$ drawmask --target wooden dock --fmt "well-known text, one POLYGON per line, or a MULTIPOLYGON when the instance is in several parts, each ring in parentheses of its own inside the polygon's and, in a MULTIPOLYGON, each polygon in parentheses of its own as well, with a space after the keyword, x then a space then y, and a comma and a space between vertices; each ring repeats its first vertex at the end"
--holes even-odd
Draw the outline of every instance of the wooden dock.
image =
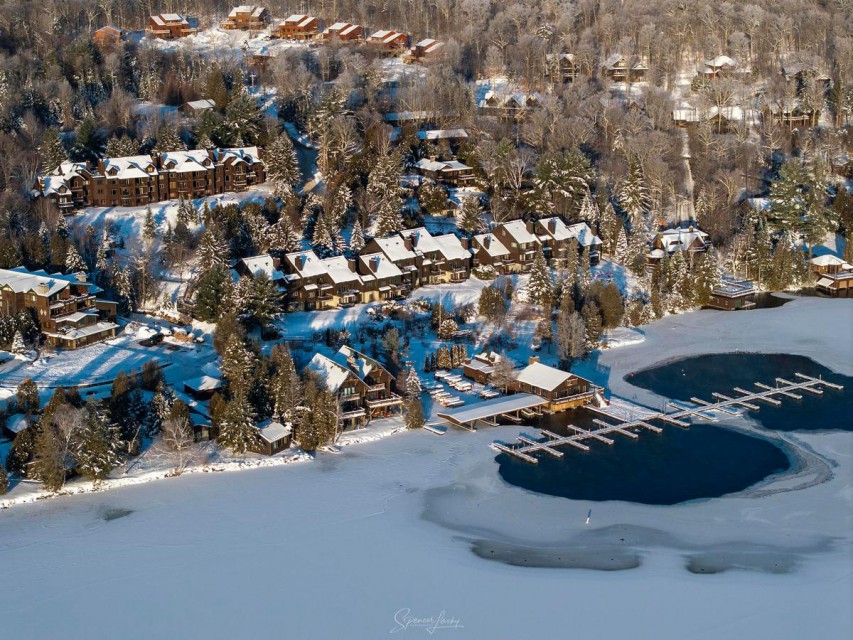
POLYGON ((782 404, 774 395, 795 399, 803 399, 796 391, 804 391, 818 396, 823 395, 823 387, 834 390, 842 390, 843 386, 799 373, 794 373, 800 382, 777 378, 775 387, 761 383, 754 383, 761 391, 753 392, 735 386, 734 392, 741 395, 735 397, 715 392, 711 395, 718 401, 710 402, 697 398, 691 398, 692 407, 686 407, 669 402, 666 406, 675 410, 647 415, 638 420, 628 419, 609 414, 601 409, 589 408, 616 422, 616 424, 596 418, 592 422, 600 428, 588 430, 572 425, 567 425, 568 430, 574 432, 570 435, 562 436, 546 430, 541 431, 547 440, 542 443, 521 434, 514 445, 495 442, 491 445, 494 449, 533 464, 539 463, 533 454, 542 452, 561 459, 563 453, 555 448, 566 444, 587 452, 591 448, 582 441, 592 439, 608 444, 614 444, 614 439, 605 437, 606 434, 619 434, 635 439, 640 436, 630 429, 643 428, 659 434, 664 429, 651 423, 656 421, 684 428, 692 426, 685 419, 693 418, 712 422, 718 420, 714 414, 739 415, 735 407, 753 411, 760 410, 755 401, 761 401, 778 407, 782 404))

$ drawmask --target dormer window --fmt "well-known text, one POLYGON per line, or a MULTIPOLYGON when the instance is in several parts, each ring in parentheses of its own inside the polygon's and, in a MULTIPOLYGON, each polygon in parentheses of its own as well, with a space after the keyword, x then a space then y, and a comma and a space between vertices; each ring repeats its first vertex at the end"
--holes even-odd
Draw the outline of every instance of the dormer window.
POLYGON ((118 171, 118 169, 114 167, 112 167, 108 170, 108 174, 112 176, 113 176, 117 175, 118 171))
POLYGON ((210 166, 211 162, 209 158, 203 160, 203 165, 207 167, 210 166))
POLYGON ((150 174, 154 172, 154 166, 152 165, 148 165, 146 169, 146 171, 150 174))

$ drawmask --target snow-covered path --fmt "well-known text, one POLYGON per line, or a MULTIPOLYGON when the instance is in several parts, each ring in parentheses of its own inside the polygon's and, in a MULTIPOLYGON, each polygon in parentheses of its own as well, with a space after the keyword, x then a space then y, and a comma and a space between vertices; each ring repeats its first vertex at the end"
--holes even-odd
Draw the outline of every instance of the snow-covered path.
MULTIPOLYGON (((676 639, 851 637, 853 590, 853 433, 795 433, 798 440, 834 464, 832 480, 802 490, 767 494, 756 491, 668 507, 609 502, 591 504, 529 493, 501 481, 488 442, 514 437, 519 427, 501 427, 438 437, 425 431, 404 433, 309 462, 237 473, 205 474, 17 507, 0 513, 0 564, 6 587, 0 609, 4 637, 48 638, 78 636, 249 638, 259 637, 372 639, 385 636, 424 637, 425 627, 399 628, 407 608, 414 617, 456 619, 458 626, 434 631, 448 638, 635 638, 676 639), (640 566, 620 571, 515 567, 507 562, 593 566, 640 566), (712 575, 691 573, 687 566, 719 570, 712 575), (592 522, 583 524, 591 507, 592 522)), ((851 301, 798 300, 778 309, 726 314, 689 314, 649 326, 645 342, 604 352, 599 361, 625 396, 634 388, 620 381, 625 372, 687 352, 742 349, 802 353, 849 375, 852 367, 850 330, 853 308, 851 301)))

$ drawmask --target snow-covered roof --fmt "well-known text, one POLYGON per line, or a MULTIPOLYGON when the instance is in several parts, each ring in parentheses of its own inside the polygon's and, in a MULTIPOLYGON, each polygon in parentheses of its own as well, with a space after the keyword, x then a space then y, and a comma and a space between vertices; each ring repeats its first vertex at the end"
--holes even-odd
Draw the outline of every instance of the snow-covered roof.
POLYGON ((537 362, 530 364, 519 372, 516 377, 516 381, 541 389, 548 391, 552 391, 558 387, 567 380, 575 376, 571 373, 537 362))
POLYGON ((229 18, 234 18, 242 14, 250 14, 254 18, 260 17, 264 13, 265 9, 264 7, 253 5, 241 5, 233 8, 229 13, 229 18))
POLYGON ((614 53, 609 57, 605 60, 604 65, 606 69, 610 70, 614 69, 617 64, 621 62, 627 64, 627 62, 622 54, 618 53, 614 53))
POLYGON ((581 222, 573 224, 568 227, 568 231, 571 237, 577 238, 579 245, 583 247, 589 247, 602 244, 601 240, 585 222, 581 222))
POLYGON ((378 370, 385 371, 383 367, 374 359, 344 344, 335 355, 334 360, 342 366, 346 367, 362 380, 364 380, 374 372, 378 370))
POLYGON ((390 44, 400 37, 406 38, 405 34, 391 30, 380 30, 375 32, 370 36, 370 40, 375 43, 390 44))
POLYGON ((816 266, 838 266, 843 269, 853 269, 853 265, 851 265, 842 259, 832 254, 827 254, 811 258, 811 263, 816 266))
POLYGON ((242 258, 241 261, 252 275, 257 275, 261 273, 265 274, 273 281, 279 281, 284 279, 284 275, 280 270, 276 268, 274 259, 268 254, 263 254, 250 257, 242 258))
POLYGON ((521 220, 516 220, 500 224, 514 240, 519 243, 539 243, 539 239, 527 229, 525 222, 521 220))
POLYGON ((145 155, 144 155, 117 158, 104 158, 103 161, 105 175, 119 179, 145 178, 154 175, 158 173, 156 166, 151 156, 145 155))
POLYGON ((484 250, 491 258, 496 258, 510 255, 509 251, 492 233, 486 233, 473 236, 473 242, 484 250))
POLYGON ((427 158, 423 158, 414 164, 419 170, 435 172, 461 170, 470 170, 471 167, 456 160, 442 161, 427 158))
POLYGON ((418 48, 422 50, 424 54, 431 54, 436 52, 441 49, 444 45, 444 43, 430 38, 426 38, 417 43, 414 48, 418 48))
POLYGON ((461 128, 457 128, 455 129, 444 129, 422 130, 417 133, 418 138, 423 141, 425 140, 429 141, 447 139, 467 139, 468 135, 465 129, 461 128))
POLYGON ((268 443, 272 444, 281 440, 291 435, 292 431, 292 427, 289 425, 284 425, 279 422, 270 420, 257 424, 260 437, 268 443))
POLYGON ((718 69, 718 68, 729 67, 735 67, 736 65, 735 61, 731 57, 724 55, 719 55, 714 58, 710 60, 706 60, 704 63, 707 67, 718 69))
POLYGON ((402 276, 402 271, 383 253, 366 254, 359 257, 359 259, 367 273, 378 279, 384 279, 402 276))
POLYGON ((304 28, 308 26, 313 22, 317 20, 317 18, 313 16, 301 14, 294 14, 287 17, 283 22, 286 23, 295 24, 297 27, 304 28))
POLYGON ((165 170, 175 173, 202 171, 206 170, 213 165, 208 150, 191 150, 189 151, 182 151, 166 152, 161 154, 162 165, 165 170), (168 166, 174 162, 174 167, 168 166))
POLYGON ((459 238, 455 235, 451 233, 434 237, 434 240, 438 246, 441 253, 446 260, 455 260, 459 259, 466 260, 471 257, 470 251, 464 248, 459 238))
POLYGON ((218 149, 220 161, 225 162, 229 160, 241 160, 251 164, 260 162, 260 154, 257 146, 250 147, 218 149))
POLYGON ((214 391, 223 387, 222 379, 208 375, 204 375, 200 377, 184 381, 184 386, 196 392, 214 391))
POLYGON ((399 233, 404 238, 411 238, 412 246, 412 250, 416 256, 440 251, 440 247, 434 238, 425 227, 419 227, 417 228, 404 230, 399 233))
POLYGON ((202 100, 188 101, 184 106, 194 110, 205 110, 214 109, 216 105, 214 101, 209 99, 200 99, 202 100))
POLYGON ((68 330, 64 330, 60 332, 43 332, 47 336, 54 337, 66 340, 77 340, 99 334, 112 329, 117 329, 119 325, 112 322, 99 322, 95 324, 68 330))
POLYGON ((547 400, 537 395, 529 393, 519 393, 474 403, 467 406, 437 412, 438 416, 460 424, 467 424, 486 419, 499 415, 540 406, 547 404, 547 400))
POLYGON ((680 247, 685 250, 694 243, 698 238, 704 246, 711 240, 708 234, 695 227, 687 228, 680 228, 667 229, 659 233, 660 240, 663 246, 669 253, 673 253, 680 247))
POLYGON ((313 251, 301 251, 291 253, 286 255, 285 259, 299 276, 307 278, 325 274, 326 270, 322 262, 313 251), (301 257, 301 261, 297 260, 301 257))
POLYGON ((341 284, 349 282, 360 282, 360 276, 351 269, 350 270, 349 262, 345 256, 338 256, 320 260, 322 266, 335 284, 341 284))
POLYGON ((32 272, 23 267, 17 267, 12 269, 0 269, 0 288, 9 287, 14 293, 25 293, 33 291, 42 295, 52 296, 69 286, 71 279, 59 277, 60 273, 49 275, 42 270, 32 272), (38 288, 43 285, 41 290, 38 288))
POLYGON ((394 235, 381 238, 375 238, 374 240, 384 254, 392 261, 396 263, 402 261, 415 258, 416 254, 406 246, 404 238, 399 235, 394 235))
POLYGON ((164 26, 168 23, 173 23, 188 24, 187 19, 181 15, 173 13, 162 13, 164 14, 154 15, 150 17, 158 26, 164 26))
POLYGON ((315 373, 323 381, 330 392, 336 394, 351 372, 344 366, 322 354, 316 353, 308 364, 308 369, 315 373))

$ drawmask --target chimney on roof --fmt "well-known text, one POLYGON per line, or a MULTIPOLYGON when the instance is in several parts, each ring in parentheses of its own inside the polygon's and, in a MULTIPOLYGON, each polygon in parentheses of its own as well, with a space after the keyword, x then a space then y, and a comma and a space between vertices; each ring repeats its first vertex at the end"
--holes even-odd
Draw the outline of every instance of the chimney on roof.
POLYGON ((404 237, 404 245, 406 249, 410 251, 413 250, 414 243, 413 240, 412 235, 411 235, 404 237))
POLYGON ((484 248, 488 250, 490 247, 491 241, 491 237, 490 235, 486 235, 483 240, 483 244, 484 248))
POLYGON ((467 237, 464 237, 460 239, 460 241, 462 248, 466 250, 469 249, 469 241, 467 237))
POLYGON ((370 270, 375 273, 377 272, 379 267, 380 259, 378 256, 374 256, 370 258, 369 264, 370 270))
POLYGON ((50 287, 48 282, 43 281, 38 283, 37 288, 38 293, 42 295, 48 295, 50 287))
POLYGON ((530 355, 528 364, 532 364, 541 362, 539 356, 530 355))
POLYGON ((533 234, 534 233, 534 229, 533 222, 528 220, 525 223, 526 228, 528 232, 529 233, 533 234))
POLYGON ((419 231, 416 231, 410 235, 410 239, 412 246, 413 247, 417 247, 419 239, 420 233, 419 231))
POLYGON ((305 261, 304 255, 300 254, 296 256, 295 261, 295 265, 297 269, 301 271, 304 267, 305 261))
POLYGON ((548 223, 548 228, 551 233, 556 233, 557 226, 557 222, 556 218, 551 218, 548 223))
POLYGON ((349 269, 352 273, 356 273, 356 263, 355 259, 348 259, 347 262, 349 269))

